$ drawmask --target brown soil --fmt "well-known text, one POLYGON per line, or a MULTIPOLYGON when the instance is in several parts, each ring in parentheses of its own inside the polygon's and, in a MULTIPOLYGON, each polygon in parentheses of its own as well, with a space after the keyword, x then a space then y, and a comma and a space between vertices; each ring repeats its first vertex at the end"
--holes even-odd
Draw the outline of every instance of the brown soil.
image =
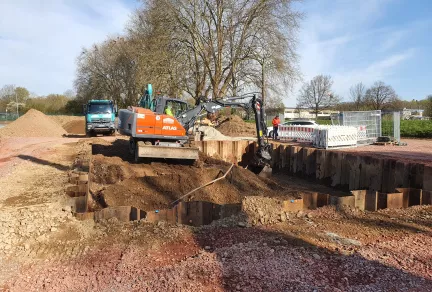
POLYGON ((84 117, 80 116, 70 116, 61 115, 57 116, 50 116, 50 118, 59 124, 70 134, 85 134, 85 121, 84 117))
MULTIPOLYGON (((127 160, 127 149, 125 145, 120 144, 119 139, 111 145, 105 141, 94 140, 93 145, 93 161, 92 180, 99 185, 93 187, 93 191, 103 198, 108 206, 130 205, 145 210, 152 210, 169 207, 171 203, 186 193, 223 175, 229 169, 230 164, 201 155, 200 160, 192 166, 182 164, 178 162, 158 162, 134 164, 127 160), (120 157, 114 156, 117 150, 120 157)), ((232 171, 225 179, 221 180, 194 193, 190 199, 207 201, 220 204, 240 203, 245 196, 262 196, 279 197, 288 199, 298 197, 298 193, 295 189, 291 190, 285 190, 277 183, 271 180, 259 177, 250 171, 243 168, 235 166, 232 171)))
MULTIPOLYGON (((233 217, 234 224, 220 224, 197 228, 160 222, 155 224, 138 221, 123 223, 110 219, 99 224, 89 220, 79 221, 72 217, 64 190, 67 180, 67 173, 80 148, 75 138, 4 138, 4 147, 0 152, 0 157, 13 157, 0 165, 0 188, 0 290, 11 291, 316 291, 432 291, 432 256, 430 246, 432 238, 432 206, 416 206, 405 209, 383 210, 372 212, 327 207, 291 214, 277 224, 247 225, 233 217), (5 204, 11 200, 20 204, 5 204)), ((103 143, 101 139, 94 139, 96 155, 114 164, 129 165, 123 175, 131 178, 158 178, 163 173, 173 173, 193 167, 174 164, 164 166, 155 164, 155 169, 160 173, 143 173, 154 165, 131 164, 121 147, 110 147, 111 143, 103 143)), ((203 159, 201 169, 206 167, 226 169, 226 163, 212 164, 212 159, 203 159)), ((299 188, 291 177, 285 176, 287 191, 299 188)), ((262 206, 263 212, 273 212, 262 206)))
POLYGON ((0 136, 3 137, 58 137, 67 133, 62 127, 47 116, 39 111, 32 109, 30 109, 27 113, 15 121, 0 129, 0 136))
POLYGON ((227 136, 238 137, 255 137, 256 135, 256 127, 254 123, 247 123, 243 121, 243 119, 236 115, 231 115, 230 117, 220 123, 220 124, 217 128, 218 131, 227 136))

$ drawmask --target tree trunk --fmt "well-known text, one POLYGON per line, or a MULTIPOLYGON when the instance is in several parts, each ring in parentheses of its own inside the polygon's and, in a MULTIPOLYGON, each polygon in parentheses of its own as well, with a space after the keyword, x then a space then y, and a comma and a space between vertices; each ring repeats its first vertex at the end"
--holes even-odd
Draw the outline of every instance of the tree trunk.
POLYGON ((262 96, 262 102, 264 106, 265 104, 265 73, 264 62, 263 62, 261 67, 262 69, 261 76, 262 74, 261 78, 262 86, 261 86, 262 88, 261 92, 262 96))

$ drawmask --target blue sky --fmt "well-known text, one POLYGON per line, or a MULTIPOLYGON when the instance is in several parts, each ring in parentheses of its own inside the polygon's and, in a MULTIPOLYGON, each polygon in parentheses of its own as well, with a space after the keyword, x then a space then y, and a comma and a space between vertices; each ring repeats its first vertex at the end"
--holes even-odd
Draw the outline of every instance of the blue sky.
MULTIPOLYGON (((362 81, 367 87, 375 81, 381 80, 393 86, 397 93, 404 99, 422 99, 428 94, 432 94, 431 82, 432 78, 432 60, 431 56, 432 40, 428 32, 432 19, 428 13, 432 8, 432 1, 420 0, 306 0, 296 6, 305 13, 298 39, 299 39, 300 70, 304 81, 308 81, 314 76, 320 74, 330 74, 334 81, 333 91, 348 99, 349 86, 362 81)), ((2 14, 0 21, 0 86, 7 84, 22 85, 39 95, 62 92, 73 87, 73 81, 75 74, 75 61, 81 49, 102 40, 107 36, 121 33, 132 11, 140 5, 134 0, 0 0, 0 10, 2 14)), ((294 106, 300 82, 285 100, 286 105, 294 106)))

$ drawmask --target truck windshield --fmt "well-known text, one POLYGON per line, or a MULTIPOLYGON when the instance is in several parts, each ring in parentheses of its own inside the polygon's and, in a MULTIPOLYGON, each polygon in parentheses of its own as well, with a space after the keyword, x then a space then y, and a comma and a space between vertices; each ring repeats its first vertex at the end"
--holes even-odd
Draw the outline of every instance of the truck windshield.
POLYGON ((95 114, 101 114, 112 113, 112 106, 109 104, 92 104, 88 105, 88 113, 95 114))

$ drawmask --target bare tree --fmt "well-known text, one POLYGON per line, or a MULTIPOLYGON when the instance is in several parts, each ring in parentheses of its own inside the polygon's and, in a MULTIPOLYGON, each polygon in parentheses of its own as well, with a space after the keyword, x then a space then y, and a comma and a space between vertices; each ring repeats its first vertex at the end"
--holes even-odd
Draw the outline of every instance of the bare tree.
POLYGON ((312 108, 317 118, 319 110, 328 108, 334 106, 339 103, 340 100, 338 96, 334 95, 331 91, 331 89, 333 82, 330 76, 318 75, 312 79, 309 83, 305 83, 301 89, 300 94, 297 99, 297 106, 301 108, 301 107, 305 107, 312 108))
POLYGON ((78 58, 78 67, 75 85, 77 96, 83 101, 91 99, 101 99, 105 98, 115 100, 121 106, 136 104, 142 87, 142 84, 138 78, 138 71, 137 58, 133 44, 126 39, 122 38, 111 38, 99 45, 95 44, 91 49, 85 49, 78 58))
MULTIPOLYGON (((194 65, 192 72, 200 72, 200 77, 204 76, 204 79, 195 78, 200 86, 206 92, 209 88, 214 98, 218 98, 230 91, 235 94, 240 83, 252 82, 247 77, 245 68, 251 64, 250 60, 255 59, 257 44, 261 36, 265 35, 277 37, 275 33, 266 34, 265 29, 273 31, 284 31, 278 35, 284 38, 283 42, 288 40, 286 34, 290 34, 295 30, 286 28, 291 28, 300 15, 291 8, 292 0, 269 1, 261 0, 234 0, 220 1, 198 0, 155 0, 146 2, 151 3, 150 7, 159 7, 157 11, 172 20, 164 24, 166 30, 173 30, 172 42, 176 44, 178 51, 190 56, 189 62, 194 65), (272 28, 268 29, 271 23, 272 28)), ((284 42, 280 45, 284 47, 284 42)), ((281 54, 281 58, 285 55, 281 54)))
POLYGON ((375 110, 381 110, 387 106, 390 103, 396 100, 397 96, 394 90, 390 85, 386 85, 383 81, 376 81, 373 86, 366 91, 365 98, 368 104, 375 110))
POLYGON ((362 82, 358 83, 358 84, 351 86, 350 91, 350 98, 353 103, 354 103, 355 109, 356 111, 360 110, 360 108, 364 101, 365 93, 366 89, 362 82))
POLYGON ((271 115, 279 114, 284 112, 285 106, 283 102, 283 100, 280 96, 272 95, 267 98, 266 105, 266 112, 271 115))

